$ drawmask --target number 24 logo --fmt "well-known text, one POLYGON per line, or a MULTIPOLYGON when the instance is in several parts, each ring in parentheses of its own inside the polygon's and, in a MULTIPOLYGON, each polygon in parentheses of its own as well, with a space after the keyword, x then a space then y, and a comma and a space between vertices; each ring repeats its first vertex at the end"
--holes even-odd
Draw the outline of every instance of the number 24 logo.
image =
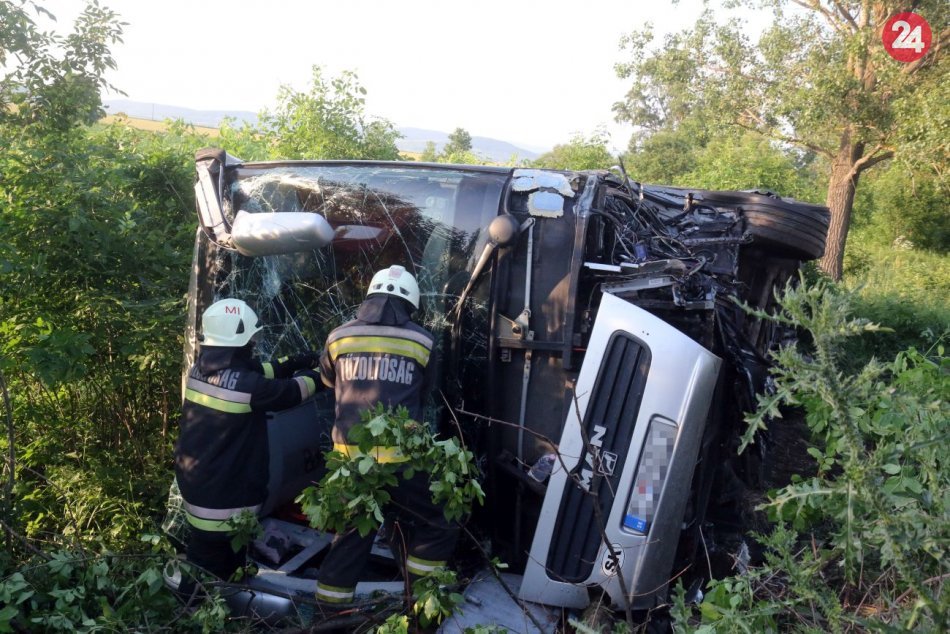
POLYGON ((916 53, 920 53, 926 46, 923 40, 922 33, 922 27, 919 25, 912 27, 907 21, 899 20, 892 25, 891 30, 900 32, 891 47, 898 49, 913 49, 916 53))
POLYGON ((932 32, 929 24, 923 16, 912 12, 903 12, 894 15, 887 21, 881 33, 882 42, 887 53, 896 60, 903 62, 913 62, 923 57, 929 49, 932 41, 932 32))

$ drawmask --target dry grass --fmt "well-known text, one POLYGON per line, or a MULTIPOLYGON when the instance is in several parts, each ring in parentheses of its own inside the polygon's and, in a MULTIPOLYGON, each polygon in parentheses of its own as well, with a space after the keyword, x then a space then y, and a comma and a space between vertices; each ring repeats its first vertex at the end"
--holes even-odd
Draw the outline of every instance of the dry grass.
MULTIPOLYGON (((108 115, 100 120, 101 123, 106 124, 120 123, 138 129, 155 132, 162 132, 166 131, 168 126, 165 121, 159 121, 130 117, 121 114, 117 115, 108 115)), ((216 137, 220 135, 220 131, 216 128, 197 126, 192 126, 196 133, 206 135, 210 137, 216 137)))

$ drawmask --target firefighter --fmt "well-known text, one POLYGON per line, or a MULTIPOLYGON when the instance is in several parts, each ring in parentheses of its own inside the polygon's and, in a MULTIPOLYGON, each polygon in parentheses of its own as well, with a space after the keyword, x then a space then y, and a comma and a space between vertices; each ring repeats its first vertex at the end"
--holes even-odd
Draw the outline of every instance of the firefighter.
POLYGON ((223 579, 230 579, 245 566, 246 547, 236 552, 231 547, 228 521, 245 510, 256 514, 267 497, 269 458, 266 412, 283 410, 297 405, 316 393, 320 376, 313 370, 320 357, 310 352, 264 364, 252 358, 255 336, 261 329, 261 322, 247 303, 237 299, 224 299, 213 304, 202 315, 201 347, 196 362, 189 370, 183 404, 180 433, 175 453, 176 479, 182 495, 189 528, 186 552, 189 561, 223 579))
MULTIPOLYGON (((332 433, 335 450, 351 456, 359 455, 359 447, 348 442, 348 432, 361 421, 361 412, 380 403, 387 408, 406 407, 412 419, 421 421, 425 397, 432 383, 430 358, 434 340, 432 334, 411 320, 411 315, 419 306, 419 288, 415 279, 403 266, 395 265, 375 273, 355 319, 330 332, 320 360, 320 375, 324 385, 335 390, 336 414, 332 433)), ((399 484, 390 491, 391 500, 384 512, 397 555, 411 579, 426 576, 445 566, 456 544, 459 529, 446 521, 441 507, 432 503, 427 473, 419 472, 408 481, 399 475, 399 484)), ((362 536, 353 527, 336 536, 318 574, 316 597, 319 602, 338 604, 352 601, 356 584, 371 552, 374 535, 362 536)), ((406 461, 394 447, 376 447, 371 454, 380 462, 395 463, 406 461)))

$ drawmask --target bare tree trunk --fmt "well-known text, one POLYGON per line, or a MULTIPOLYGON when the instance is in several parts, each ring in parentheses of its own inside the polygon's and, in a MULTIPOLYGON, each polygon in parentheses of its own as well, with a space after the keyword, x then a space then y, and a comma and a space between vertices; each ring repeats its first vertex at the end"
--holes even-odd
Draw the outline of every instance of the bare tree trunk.
POLYGON ((832 164, 826 203, 830 210, 830 221, 824 255, 819 262, 820 269, 836 281, 841 280, 843 269, 843 260, 847 236, 850 226, 852 211, 859 172, 854 167, 863 154, 863 143, 850 143, 850 135, 846 133, 842 138, 838 153, 832 164))

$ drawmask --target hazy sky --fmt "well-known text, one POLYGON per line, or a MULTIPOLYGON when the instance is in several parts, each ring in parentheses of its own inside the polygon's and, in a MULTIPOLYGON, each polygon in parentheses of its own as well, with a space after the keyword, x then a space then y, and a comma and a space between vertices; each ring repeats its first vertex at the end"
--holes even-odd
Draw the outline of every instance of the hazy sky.
MULTIPOLYGON (((613 65, 626 59, 619 45, 621 37, 650 21, 658 34, 690 26, 703 9, 701 0, 639 2, 631 0, 481 0, 477 3, 448 0, 227 0, 99 0, 119 13, 126 25, 122 43, 112 49, 119 68, 106 77, 132 100, 200 109, 258 110, 273 106, 280 84, 306 89, 312 64, 323 65, 331 75, 345 69, 356 71, 367 92, 367 113, 391 120, 394 124, 447 131, 462 127, 474 135, 502 139, 530 149, 546 149, 569 140, 574 133, 590 134, 599 124, 607 127, 615 148, 625 147, 632 128, 614 123, 611 106, 625 95, 625 82, 617 78, 613 65)), ((83 0, 41 0, 58 18, 60 29, 67 27, 84 4, 83 0)))

